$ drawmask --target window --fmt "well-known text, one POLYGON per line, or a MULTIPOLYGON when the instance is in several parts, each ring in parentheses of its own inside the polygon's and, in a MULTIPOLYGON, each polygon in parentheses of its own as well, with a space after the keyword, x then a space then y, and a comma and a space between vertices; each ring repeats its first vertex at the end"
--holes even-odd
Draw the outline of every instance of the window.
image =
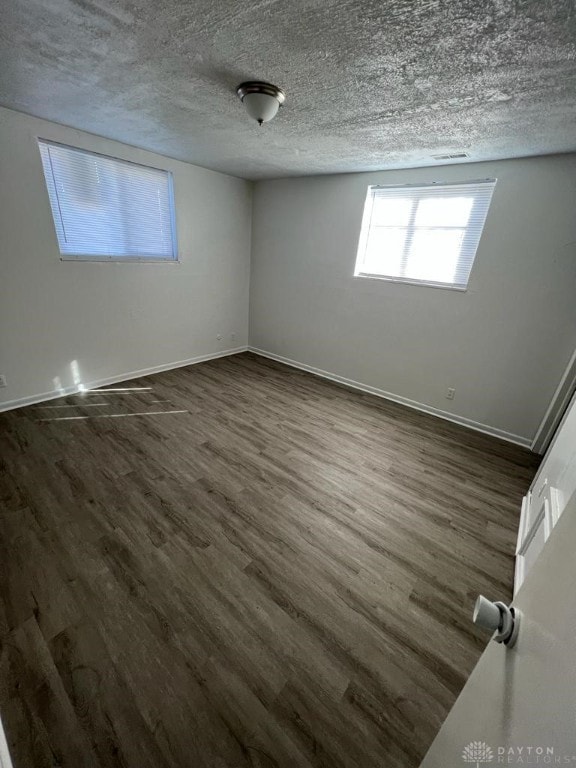
POLYGON ((381 186, 369 186, 365 207, 355 271, 356 276, 373 277, 394 281, 453 288, 462 290, 466 288, 496 181, 488 179, 474 182, 446 184, 405 185, 401 187, 381 186))
POLYGON ((61 255, 63 259, 160 261, 177 261, 172 179, 169 172, 50 142, 39 140, 39 147, 61 255))

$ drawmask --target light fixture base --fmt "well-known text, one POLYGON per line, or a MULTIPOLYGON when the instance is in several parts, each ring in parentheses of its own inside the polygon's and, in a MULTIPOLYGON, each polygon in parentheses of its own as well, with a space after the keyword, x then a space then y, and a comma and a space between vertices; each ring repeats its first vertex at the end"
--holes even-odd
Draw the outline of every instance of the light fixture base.
POLYGON ((246 81, 239 85, 236 90, 238 96, 242 101, 246 95, 254 93, 275 97, 281 106, 286 98, 284 91, 278 87, 263 81, 246 81))

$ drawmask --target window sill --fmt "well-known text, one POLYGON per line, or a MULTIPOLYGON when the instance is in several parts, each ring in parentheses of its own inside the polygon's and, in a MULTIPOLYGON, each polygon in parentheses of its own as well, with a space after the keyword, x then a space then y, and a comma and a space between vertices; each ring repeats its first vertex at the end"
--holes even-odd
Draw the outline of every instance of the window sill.
POLYGON ((374 274, 364 273, 355 273, 353 278, 358 278, 402 284, 414 286, 418 286, 463 292, 467 292, 467 286, 462 286, 445 283, 441 283, 421 280, 412 280, 405 278, 398 278, 374 274))
POLYGON ((115 258, 92 256, 87 257, 83 256, 72 256, 60 255, 60 261, 65 262, 77 262, 128 264, 134 263, 137 264, 159 264, 176 265, 181 263, 180 259, 161 259, 132 257, 120 258, 115 258))

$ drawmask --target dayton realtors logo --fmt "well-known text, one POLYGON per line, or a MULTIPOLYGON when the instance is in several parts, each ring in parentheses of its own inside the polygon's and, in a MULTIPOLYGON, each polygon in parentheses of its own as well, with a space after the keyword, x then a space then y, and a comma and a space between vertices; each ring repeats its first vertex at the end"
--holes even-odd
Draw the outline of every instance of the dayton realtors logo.
POLYGON ((462 755, 463 762, 475 764, 476 768, 480 768, 480 764, 493 762, 494 756, 491 747, 484 742, 479 741, 475 741, 468 744, 464 749, 462 755))
POLYGON ((495 762, 502 765, 524 765, 533 766, 556 765, 576 765, 576 756, 568 754, 557 754, 553 746, 499 746, 494 749, 483 741, 473 741, 464 747, 462 754, 463 761, 479 768, 484 764, 495 762))

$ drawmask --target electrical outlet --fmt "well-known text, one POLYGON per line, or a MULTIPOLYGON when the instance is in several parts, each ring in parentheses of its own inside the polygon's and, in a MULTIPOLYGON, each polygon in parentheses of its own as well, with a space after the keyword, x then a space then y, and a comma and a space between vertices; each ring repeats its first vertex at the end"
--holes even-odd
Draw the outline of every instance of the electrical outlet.
POLYGON ((453 400, 455 396, 455 388, 450 387, 449 389, 448 387, 446 394, 446 398, 450 400, 453 400))
POLYGON ((1 375, 0 373, 0 388, 8 387, 7 386, 7 380, 5 375, 1 375))
POLYGON ((235 342, 237 337, 235 332, 233 332, 230 334, 230 338, 232 342, 235 342))

